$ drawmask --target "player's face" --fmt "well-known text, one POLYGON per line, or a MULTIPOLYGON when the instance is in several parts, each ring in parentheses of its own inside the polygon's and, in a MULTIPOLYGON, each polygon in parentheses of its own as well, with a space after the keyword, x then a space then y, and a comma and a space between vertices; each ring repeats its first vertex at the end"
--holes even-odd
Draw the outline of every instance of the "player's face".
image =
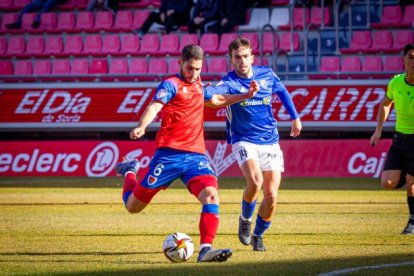
POLYGON ((254 57, 254 56, 251 51, 251 49, 243 46, 241 46, 236 50, 232 50, 232 54, 230 58, 230 62, 234 68, 237 75, 244 78, 250 78, 252 75, 252 69, 251 67, 253 63, 254 57))
POLYGON ((414 50, 410 50, 404 57, 404 64, 406 72, 409 75, 413 75, 414 73, 414 50))
POLYGON ((196 81, 199 77, 201 72, 203 60, 193 59, 189 59, 191 60, 185 61, 180 60, 181 74, 187 81, 191 83, 196 81))

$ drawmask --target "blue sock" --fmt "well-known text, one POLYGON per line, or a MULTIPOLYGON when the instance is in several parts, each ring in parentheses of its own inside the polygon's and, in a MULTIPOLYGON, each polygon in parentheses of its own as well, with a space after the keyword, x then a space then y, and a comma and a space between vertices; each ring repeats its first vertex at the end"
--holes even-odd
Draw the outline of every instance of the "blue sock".
POLYGON ((259 236, 261 237, 268 228, 270 227, 271 221, 267 221, 263 220, 263 218, 258 215, 257 215, 255 228, 254 231, 254 235, 259 236))
POLYGON ((245 219, 249 219, 253 216, 253 212, 254 212, 257 200, 251 203, 246 202, 243 198, 242 203, 242 215, 245 219))

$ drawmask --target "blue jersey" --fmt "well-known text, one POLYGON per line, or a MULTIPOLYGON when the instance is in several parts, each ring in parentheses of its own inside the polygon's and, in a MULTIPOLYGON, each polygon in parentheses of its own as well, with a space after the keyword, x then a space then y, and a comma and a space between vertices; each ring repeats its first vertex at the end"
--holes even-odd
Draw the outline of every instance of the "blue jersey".
POLYGON ((234 71, 230 72, 214 87, 206 87, 214 94, 237 94, 246 93, 252 80, 256 81, 260 87, 256 95, 252 98, 227 106, 227 121, 226 119, 227 142, 233 144, 237 142, 244 141, 256 144, 273 144, 279 142, 279 136, 277 128, 277 122, 273 115, 272 108, 272 95, 276 93, 293 120, 299 117, 289 93, 275 73, 268 66, 252 66, 253 74, 252 78, 239 78, 234 71))

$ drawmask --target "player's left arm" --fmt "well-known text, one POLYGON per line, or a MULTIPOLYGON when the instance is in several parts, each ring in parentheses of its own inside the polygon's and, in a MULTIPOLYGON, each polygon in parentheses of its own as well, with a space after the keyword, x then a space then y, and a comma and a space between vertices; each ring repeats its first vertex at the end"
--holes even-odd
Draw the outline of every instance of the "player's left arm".
POLYGON ((254 97, 258 91, 260 87, 258 83, 257 82, 253 80, 250 84, 249 88, 247 93, 239 94, 218 94, 221 92, 218 90, 215 91, 210 89, 206 89, 208 93, 213 93, 210 100, 205 102, 205 106, 212 108, 218 108, 233 104, 244 100, 247 99, 254 97))

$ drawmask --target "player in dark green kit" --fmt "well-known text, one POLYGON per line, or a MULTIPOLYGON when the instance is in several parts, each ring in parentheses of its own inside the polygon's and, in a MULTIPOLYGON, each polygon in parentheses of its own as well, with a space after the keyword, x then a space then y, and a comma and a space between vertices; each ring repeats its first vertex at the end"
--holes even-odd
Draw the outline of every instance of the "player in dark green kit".
POLYGON ((370 141, 373 146, 377 144, 381 136, 383 125, 389 114, 393 103, 396 113, 396 119, 395 134, 390 148, 387 157, 381 177, 381 184, 384 189, 392 189, 399 188, 405 185, 407 192, 407 201, 410 215, 409 220, 402 234, 414 234, 414 44, 409 44, 404 47, 403 53, 404 55, 404 61, 405 73, 394 76, 391 80, 388 85, 386 96, 379 108, 377 126, 373 135, 370 141))

